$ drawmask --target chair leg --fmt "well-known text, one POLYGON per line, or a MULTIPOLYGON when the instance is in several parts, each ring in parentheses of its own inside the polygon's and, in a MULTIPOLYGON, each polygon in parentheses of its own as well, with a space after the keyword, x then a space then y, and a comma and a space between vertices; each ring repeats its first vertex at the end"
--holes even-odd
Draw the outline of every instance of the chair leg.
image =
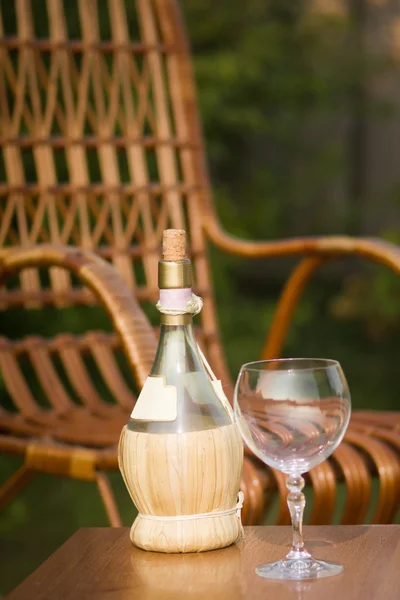
POLYGON ((0 511, 4 508, 27 486, 35 475, 35 471, 23 464, 0 488, 0 511))
POLYGON ((114 494, 109 481, 107 477, 104 473, 98 472, 96 474, 96 482, 110 523, 112 527, 122 527, 122 523, 121 519, 115 498, 114 494))

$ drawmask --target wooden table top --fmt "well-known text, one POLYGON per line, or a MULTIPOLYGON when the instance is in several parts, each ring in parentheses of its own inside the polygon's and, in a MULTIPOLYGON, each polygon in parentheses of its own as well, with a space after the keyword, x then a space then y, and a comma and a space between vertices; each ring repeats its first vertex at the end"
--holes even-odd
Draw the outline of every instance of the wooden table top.
POLYGON ((238 600, 242 599, 259 600, 398 600, 400 596, 400 525, 367 526, 327 526, 305 527, 306 547, 318 558, 343 564, 346 570, 340 575, 324 579, 299 582, 273 581, 259 578, 253 570, 261 563, 276 560, 284 556, 290 543, 291 531, 289 527, 247 527, 243 541, 226 549, 196 554, 169 555, 146 552, 133 547, 130 542, 128 529, 95 528, 81 529, 11 593, 8 600, 195 600, 238 600))

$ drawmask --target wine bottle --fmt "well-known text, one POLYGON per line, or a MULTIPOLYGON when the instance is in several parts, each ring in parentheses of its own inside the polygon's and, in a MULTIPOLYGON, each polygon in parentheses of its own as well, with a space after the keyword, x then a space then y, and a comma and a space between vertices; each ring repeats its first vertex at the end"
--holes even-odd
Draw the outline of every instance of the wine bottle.
POLYGON ((193 331, 192 318, 201 309, 202 301, 192 293, 192 270, 190 261, 185 257, 186 233, 180 230, 165 230, 163 238, 163 257, 159 264, 160 300, 157 307, 161 313, 161 326, 158 346, 153 366, 140 394, 127 425, 122 430, 119 447, 119 463, 121 472, 131 497, 139 512, 131 528, 131 539, 134 544, 146 550, 166 552, 194 552, 219 548, 230 545, 241 536, 242 530, 240 511, 241 498, 239 492, 243 460, 243 447, 240 435, 232 419, 232 411, 219 382, 209 376, 210 368, 199 348, 193 331))

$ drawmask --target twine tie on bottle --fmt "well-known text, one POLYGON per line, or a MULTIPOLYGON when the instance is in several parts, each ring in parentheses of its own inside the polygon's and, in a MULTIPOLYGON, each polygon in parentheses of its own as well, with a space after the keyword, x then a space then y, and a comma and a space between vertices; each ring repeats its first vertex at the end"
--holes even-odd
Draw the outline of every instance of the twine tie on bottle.
POLYGON ((185 304, 182 306, 167 305, 166 302, 168 298, 168 295, 171 296, 171 290, 160 290, 160 300, 157 302, 156 307, 162 314, 171 315, 191 314, 196 316, 202 310, 203 304, 203 299, 195 294, 189 289, 173 290, 173 294, 177 300, 176 296, 181 293, 183 298, 185 299, 185 304))
POLYGON ((142 513, 138 513, 138 517, 145 519, 157 521, 178 521, 200 519, 218 517, 227 516, 236 513, 237 518, 240 520, 241 518, 241 510, 243 506, 244 498, 244 493, 241 491, 239 491, 238 496, 238 501, 235 507, 225 510, 198 514, 186 515, 164 516, 159 515, 157 516, 142 513))

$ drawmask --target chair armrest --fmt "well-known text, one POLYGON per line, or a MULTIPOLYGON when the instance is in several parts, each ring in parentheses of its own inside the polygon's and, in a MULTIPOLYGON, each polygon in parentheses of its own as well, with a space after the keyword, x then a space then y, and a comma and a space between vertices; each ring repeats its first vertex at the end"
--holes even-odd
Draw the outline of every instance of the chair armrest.
POLYGON ((215 218, 209 218, 205 223, 205 229, 210 239, 216 246, 229 253, 239 256, 251 258, 262 258, 280 256, 301 255, 305 256, 293 271, 286 283, 278 303, 274 318, 262 352, 262 359, 274 358, 280 355, 281 349, 295 308, 309 280, 318 267, 328 260, 345 255, 354 255, 363 257, 390 268, 396 273, 400 275, 400 247, 380 239, 366 238, 354 238, 347 236, 336 236, 297 238, 285 240, 266 242, 248 241, 239 239, 225 232, 215 218))
POLYGON ((69 246, 46 244, 27 247, 4 249, 0 252, 0 286, 9 276, 26 268, 35 267, 47 267, 56 266, 68 270, 80 279, 82 283, 91 290, 108 313, 120 338, 139 387, 143 385, 151 368, 156 349, 156 343, 155 336, 150 324, 126 283, 116 269, 109 263, 89 251, 69 246))
POLYGON ((358 255, 388 266, 400 274, 400 246, 379 239, 369 238, 354 238, 347 236, 332 236, 297 238, 268 242, 243 240, 229 234, 223 230, 216 220, 212 219, 205 222, 205 230, 211 242, 224 251, 234 255, 251 258, 262 258, 278 256, 303 255, 316 255, 325 259, 342 255, 358 255))

